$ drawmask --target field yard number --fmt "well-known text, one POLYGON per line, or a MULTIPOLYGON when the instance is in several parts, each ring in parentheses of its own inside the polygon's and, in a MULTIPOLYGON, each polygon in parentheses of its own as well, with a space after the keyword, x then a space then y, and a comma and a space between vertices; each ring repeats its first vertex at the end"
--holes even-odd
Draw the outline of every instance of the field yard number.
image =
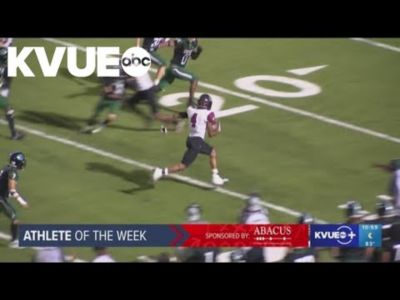
MULTIPOLYGON (((245 91, 270 97, 291 98, 301 98, 313 96, 321 93, 321 88, 316 84, 303 80, 284 76, 266 75, 257 75, 253 76, 249 76, 238 79, 234 81, 235 86, 245 91), (257 83, 261 81, 264 82, 274 82, 288 85, 296 88, 298 91, 281 91, 259 86, 257 83)), ((220 117, 224 117, 242 113, 257 109, 259 107, 255 105, 249 105, 239 106, 225 110, 222 110, 225 100, 223 97, 213 94, 209 94, 213 100, 213 109, 220 117)), ((163 96, 159 101, 162 106, 169 107, 177 106, 182 104, 186 104, 189 96, 188 92, 182 92, 180 93, 174 93, 163 96)), ((194 96, 198 99, 202 93, 198 92, 194 96)))
POLYGON ((302 98, 312 96, 321 93, 321 88, 317 85, 313 83, 299 79, 282 76, 266 75, 257 75, 255 76, 249 76, 238 79, 234 81, 235 86, 243 90, 271 97, 292 98, 302 98), (280 91, 262 87, 256 83, 260 81, 267 82, 275 82, 289 85, 294 87, 298 89, 298 91, 291 92, 285 91, 280 91))
MULTIPOLYGON (((237 106, 228 109, 222 110, 225 100, 223 97, 213 94, 209 94, 213 101, 213 111, 215 111, 217 118, 222 118, 243 113, 251 111, 259 108, 258 106, 249 104, 247 105, 237 106)), ((187 93, 173 93, 175 94, 170 94, 163 97, 159 100, 160 104, 166 107, 171 107, 187 103, 187 98, 188 100, 189 94, 187 93)), ((199 98, 202 93, 195 93, 195 98, 199 98)))
MULTIPOLYGON (((189 95, 187 92, 182 92, 180 93, 176 93, 167 95, 162 97, 159 101, 160 104, 166 107, 170 107, 177 106, 181 104, 186 104, 188 99, 189 95)), ((208 94, 211 96, 213 103, 212 107, 214 111, 220 111, 222 108, 225 101, 223 97, 216 95, 212 94, 208 94)), ((195 98, 199 98, 203 93, 195 93, 195 98)))

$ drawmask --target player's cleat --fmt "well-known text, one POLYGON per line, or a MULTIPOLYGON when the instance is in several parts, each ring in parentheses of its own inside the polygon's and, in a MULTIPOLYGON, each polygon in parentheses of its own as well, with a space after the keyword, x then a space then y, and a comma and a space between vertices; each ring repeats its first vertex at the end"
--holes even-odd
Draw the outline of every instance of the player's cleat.
POLYGON ((94 134, 99 132, 103 130, 105 127, 104 125, 99 125, 97 126, 93 129, 91 133, 94 134))
POLYGON ((153 181, 158 181, 163 175, 162 169, 161 168, 157 168, 155 169, 154 170, 152 175, 153 181))
POLYGON ((224 183, 229 181, 230 180, 226 178, 222 178, 219 174, 213 174, 212 177, 212 183, 215 185, 221 186, 225 184, 224 183))
POLYGON ((11 138, 13 140, 20 140, 24 138, 25 136, 26 135, 21 132, 17 131, 11 138))
POLYGON ((166 127, 162 125, 160 131, 165 134, 169 133, 168 132, 168 131, 167 127, 166 127))
POLYGON ((94 128, 94 127, 93 125, 89 125, 85 127, 80 130, 80 133, 90 134, 94 128))
POLYGON ((15 249, 22 249, 25 247, 20 247, 19 244, 18 240, 14 240, 9 243, 9 247, 15 249))
POLYGON ((90 125, 85 127, 79 132, 87 134, 92 134, 100 132, 105 126, 103 125, 90 125))

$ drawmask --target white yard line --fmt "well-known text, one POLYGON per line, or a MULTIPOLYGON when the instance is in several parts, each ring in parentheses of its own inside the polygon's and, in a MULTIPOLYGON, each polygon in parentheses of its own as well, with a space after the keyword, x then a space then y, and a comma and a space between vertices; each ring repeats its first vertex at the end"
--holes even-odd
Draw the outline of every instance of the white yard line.
MULTIPOLYGON (((203 82, 199 82, 198 85, 205 88, 223 93, 247 100, 254 102, 263 104, 267 106, 282 110, 317 120, 326 123, 358 132, 378 138, 392 142, 400 144, 400 138, 394 137, 384 133, 379 132, 365 128, 345 122, 321 115, 304 110, 295 108, 278 103, 258 97, 243 93, 237 92, 208 83, 203 82)), ((57 39, 51 38, 44 38, 46 41, 57 44, 65 46, 72 46, 77 48, 82 51, 87 51, 84 47, 71 43, 57 39)))
MULTIPOLYGON (((11 236, 5 233, 0 231, 0 239, 4 240, 9 241, 11 240, 11 236)), ((77 262, 85 262, 87 261, 77 258, 75 258, 71 256, 65 256, 65 257, 68 261, 77 262)), ((37 247, 28 247, 35 250, 40 249, 37 247)))
POLYGON ((11 236, 5 233, 1 232, 0 233, 0 239, 6 240, 10 241, 8 240, 11 240, 11 236))
POLYGON ((398 47, 383 43, 375 41, 370 39, 362 38, 350 38, 351 40, 361 42, 374 46, 397 52, 400 52, 400 48, 398 47))
MULTIPOLYGON (((154 166, 144 163, 125 157, 106 151, 87 145, 68 139, 46 133, 42 131, 33 129, 26 126, 18 125, 17 128, 30 134, 76 148, 88 152, 112 159, 118 161, 140 168, 150 171, 154 169, 154 166)), ((209 189, 216 192, 230 196, 244 200, 248 198, 248 195, 243 194, 226 189, 221 187, 215 188, 215 186, 207 182, 186 176, 174 174, 169 176, 179 181, 199 187, 209 189)), ((263 206, 293 216, 299 216, 301 213, 297 211, 267 202, 262 202, 263 206)), ((0 119, 0 124, 7 125, 6 121, 0 119)))

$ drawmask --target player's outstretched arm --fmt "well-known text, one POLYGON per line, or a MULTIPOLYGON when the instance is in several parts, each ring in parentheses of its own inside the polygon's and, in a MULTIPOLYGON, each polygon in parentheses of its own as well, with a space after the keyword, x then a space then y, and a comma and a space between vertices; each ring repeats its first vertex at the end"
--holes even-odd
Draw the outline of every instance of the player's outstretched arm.
POLYGON ((207 122, 207 131, 209 138, 214 137, 218 135, 220 131, 220 129, 219 131, 220 125, 218 121, 215 121, 215 123, 207 122))
POLYGON ((372 167, 378 168, 383 170, 386 171, 391 172, 392 170, 390 166, 389 165, 381 164, 373 164, 372 167))
POLYGON ((10 196, 16 199, 17 202, 22 206, 26 208, 28 207, 28 204, 26 200, 18 193, 16 188, 17 184, 16 180, 10 179, 9 178, 8 185, 10 193, 10 196))
POLYGON ((175 45, 174 39, 172 38, 166 38, 164 42, 159 45, 159 48, 172 47, 175 45))
POLYGON ((191 57, 194 60, 196 60, 200 55, 203 50, 201 46, 198 46, 195 51, 192 52, 191 57))

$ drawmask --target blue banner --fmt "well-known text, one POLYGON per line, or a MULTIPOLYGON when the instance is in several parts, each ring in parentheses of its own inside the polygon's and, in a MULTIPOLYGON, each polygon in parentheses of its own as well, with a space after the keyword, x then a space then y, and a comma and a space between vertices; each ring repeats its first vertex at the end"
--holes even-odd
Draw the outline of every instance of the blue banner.
POLYGON ((339 224, 335 225, 329 224, 330 225, 320 224, 312 224, 310 227, 310 246, 313 247, 381 247, 381 225, 371 224, 339 224))
POLYGON ((382 245, 382 225, 374 224, 360 224, 359 227, 359 247, 381 247, 382 245))
POLYGON ((23 247, 152 247, 181 246, 190 235, 185 231, 181 225, 103 225, 68 225, 64 224, 52 225, 38 225, 20 224, 18 232, 19 245, 23 247))
MULTIPOLYGON (((261 229, 266 230, 266 228, 257 228, 262 225, 239 225, 227 224, 167 225, 141 224, 111 225, 101 224, 97 225, 59 224, 20 224, 18 231, 19 246, 24 247, 175 247, 179 246, 190 247, 202 247, 211 243, 228 246, 236 246, 240 240, 241 244, 254 247, 259 245, 261 238, 266 239, 273 246, 277 239, 282 240, 286 243, 297 244, 292 238, 296 238, 298 243, 300 237, 306 239, 300 243, 312 247, 381 247, 382 241, 382 226, 373 224, 342 224, 330 225, 312 224, 303 229, 305 234, 292 237, 281 237, 271 236, 267 238, 258 236, 261 229), (252 238, 253 234, 257 234, 257 238, 252 238)), ((272 233, 274 228, 285 228, 289 226, 282 224, 275 225, 269 224, 272 233)), ((278 229, 277 233, 282 233, 278 229)))

